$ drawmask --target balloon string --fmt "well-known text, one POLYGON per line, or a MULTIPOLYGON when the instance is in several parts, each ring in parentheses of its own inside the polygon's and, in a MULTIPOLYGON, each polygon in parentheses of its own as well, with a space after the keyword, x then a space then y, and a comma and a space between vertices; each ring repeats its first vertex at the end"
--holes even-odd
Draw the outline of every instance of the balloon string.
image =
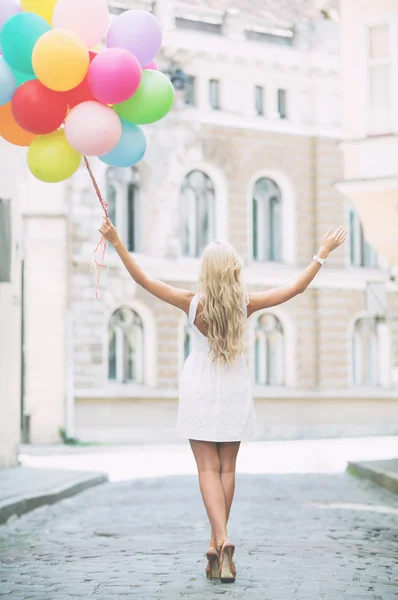
POLYGON ((94 175, 91 169, 90 165, 86 156, 82 157, 84 158, 85 165, 87 169, 91 179, 97 195, 100 202, 104 211, 106 217, 108 217, 108 208, 109 208, 107 203, 104 199, 101 193, 94 175))
MULTIPOLYGON (((96 299, 99 300, 99 288, 101 273, 101 269, 107 268, 105 264, 105 255, 107 247, 107 242, 105 238, 101 234, 101 237, 94 252, 93 257, 93 263, 94 269, 96 273, 96 299), (97 255, 100 251, 100 261, 97 260, 97 255)), ((102 195, 96 180, 86 156, 84 156, 84 162, 87 170, 89 174, 98 198, 102 207, 106 217, 108 217, 108 205, 102 195)))

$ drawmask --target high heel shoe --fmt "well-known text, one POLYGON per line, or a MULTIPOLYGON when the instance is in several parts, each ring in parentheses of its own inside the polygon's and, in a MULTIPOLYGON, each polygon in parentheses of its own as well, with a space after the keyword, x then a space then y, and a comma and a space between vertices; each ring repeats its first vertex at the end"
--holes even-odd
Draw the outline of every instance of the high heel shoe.
POLYGON ((206 567, 206 575, 208 579, 220 579, 219 560, 219 555, 216 546, 209 546, 206 556, 208 560, 208 563, 206 567))
POLYGON ((231 583, 235 582, 236 576, 236 570, 235 565, 233 559, 235 548, 234 544, 228 540, 225 540, 220 546, 218 550, 219 562, 219 571, 222 584, 223 583, 231 583))

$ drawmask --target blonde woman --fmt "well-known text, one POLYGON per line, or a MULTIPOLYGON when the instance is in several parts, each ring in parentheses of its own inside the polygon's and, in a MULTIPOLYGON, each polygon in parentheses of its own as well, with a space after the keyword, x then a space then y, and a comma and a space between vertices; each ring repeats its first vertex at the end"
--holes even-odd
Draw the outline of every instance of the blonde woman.
POLYGON ((341 226, 333 233, 331 229, 325 234, 319 252, 294 284, 262 292, 246 293, 242 277, 243 261, 229 243, 218 241, 211 242, 205 250, 201 262, 198 293, 176 288, 148 277, 122 243, 108 218, 99 231, 113 244, 127 270, 135 281, 151 294, 185 312, 189 319, 193 337, 193 349, 185 363, 180 382, 179 407, 177 429, 180 436, 189 439, 197 464, 200 488, 211 526, 211 536, 206 573, 209 578, 221 578, 222 582, 235 582, 236 571, 233 560, 235 547, 228 539, 227 524, 234 495, 236 461, 241 441, 253 439, 255 431, 255 417, 251 387, 251 379, 242 354, 246 321, 248 316, 260 310, 281 304, 304 292, 315 277, 329 254, 346 240, 346 230, 341 226))

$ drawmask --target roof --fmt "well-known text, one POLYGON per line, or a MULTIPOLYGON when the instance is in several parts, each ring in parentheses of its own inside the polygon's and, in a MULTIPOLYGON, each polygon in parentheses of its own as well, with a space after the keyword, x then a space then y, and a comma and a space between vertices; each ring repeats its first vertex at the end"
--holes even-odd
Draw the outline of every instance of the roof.
MULTIPOLYGON (((270 22, 282 26, 290 27, 296 23, 307 21, 319 18, 322 8, 334 14, 338 13, 339 0, 175 0, 178 13, 192 11, 202 12, 207 10, 222 15, 228 11, 232 13, 237 12, 250 19, 257 19, 270 22)), ((155 4, 156 0, 108 0, 109 7, 118 9, 143 8, 150 11, 155 4)))

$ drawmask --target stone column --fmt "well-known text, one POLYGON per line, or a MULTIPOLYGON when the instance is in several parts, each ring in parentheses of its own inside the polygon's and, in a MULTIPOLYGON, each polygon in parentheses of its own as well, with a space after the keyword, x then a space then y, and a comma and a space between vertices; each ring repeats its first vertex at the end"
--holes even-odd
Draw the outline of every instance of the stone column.
POLYGON ((26 393, 25 410, 30 416, 30 442, 35 443, 54 443, 59 441, 59 429, 65 426, 66 368, 66 310, 67 288, 67 225, 65 205, 65 184, 44 185, 30 176, 25 189, 24 227, 26 252, 25 261, 25 352, 26 376, 25 381, 26 393))

